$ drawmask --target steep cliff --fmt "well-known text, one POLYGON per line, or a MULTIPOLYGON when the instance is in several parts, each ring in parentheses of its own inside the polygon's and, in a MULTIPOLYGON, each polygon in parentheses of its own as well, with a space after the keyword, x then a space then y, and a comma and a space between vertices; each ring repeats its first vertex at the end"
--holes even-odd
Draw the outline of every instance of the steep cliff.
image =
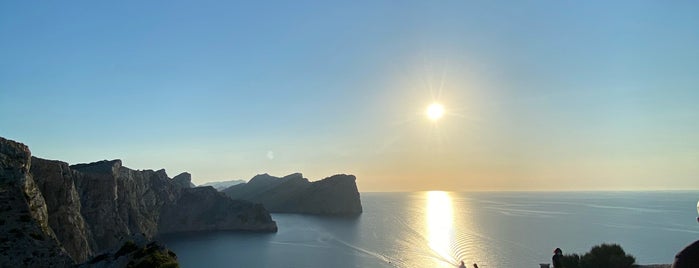
POLYGON ((240 199, 263 204, 270 212, 333 215, 350 215, 362 213, 360 197, 356 184, 356 177, 352 175, 335 175, 319 181, 310 182, 299 173, 295 173, 281 178, 274 177, 267 174, 258 175, 254 177, 247 183, 235 185, 223 190, 225 194, 234 199, 240 199))
POLYGON ((143 233, 148 237, 152 237, 157 234, 157 224, 161 208, 167 203, 173 202, 177 193, 177 189, 171 182, 164 170, 155 171, 151 170, 135 171, 122 166, 121 160, 113 160, 70 166, 81 174, 76 179, 76 186, 81 197, 82 213, 89 224, 96 241, 98 251, 118 246, 123 238, 135 233, 143 233))
POLYGON ((90 230, 81 213, 81 208, 80 197, 75 186, 74 181, 79 174, 75 171, 70 169, 67 163, 32 157, 32 163, 30 171, 34 178, 46 201, 49 218, 49 225, 54 231, 59 241, 71 257, 77 262, 84 262, 94 253, 92 245, 96 242, 91 241, 92 237, 90 230))
POLYGON ((254 209, 246 202, 232 200, 210 188, 185 188, 191 180, 189 173, 180 174, 178 179, 170 179, 164 170, 153 171, 149 170, 136 171, 122 166, 121 160, 113 160, 71 166, 80 173, 76 183, 81 199, 83 208, 82 212, 91 227, 92 232, 97 241, 97 248, 101 250, 112 248, 120 245, 125 237, 137 233, 142 233, 149 239, 160 233, 214 230, 235 230, 276 231, 276 224, 263 207, 254 209), (246 222, 241 222, 246 218, 257 220, 246 222))
POLYGON ((49 216, 46 203, 40 191, 36 185, 29 171, 31 164, 31 154, 28 148, 23 144, 0 138, 0 267, 70 267, 74 262, 67 253, 60 245, 53 231, 49 225, 49 216))
MULTIPOLYGON (((123 166, 120 160, 104 161, 70 166, 65 162, 33 158, 28 148, 22 144, 0 138, 0 267, 63 267, 83 262, 96 255, 122 246, 125 240, 136 234, 142 234, 148 241, 161 232, 220 230, 246 230, 272 232, 277 230, 276 224, 264 207, 243 201, 235 201, 209 187, 200 189, 190 187, 191 175, 184 173, 173 179, 169 178, 164 170, 132 170, 123 166)), ((128 262, 139 260, 128 257, 128 262)), ((155 247, 162 252, 161 247, 155 247)))
POLYGON ((176 201, 164 208, 160 220, 159 228, 161 233, 212 230, 235 230, 258 231, 268 232, 277 230, 277 226, 265 208, 261 205, 239 200, 232 200, 212 187, 208 186, 206 187, 188 188, 183 190, 176 201))

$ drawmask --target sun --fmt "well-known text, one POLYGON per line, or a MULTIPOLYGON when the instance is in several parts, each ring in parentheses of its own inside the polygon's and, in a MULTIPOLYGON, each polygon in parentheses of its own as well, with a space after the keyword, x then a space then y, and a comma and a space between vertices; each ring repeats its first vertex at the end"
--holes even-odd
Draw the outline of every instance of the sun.
POLYGON ((444 113, 445 113, 443 105, 442 105, 438 103, 431 103, 427 108, 426 113, 428 118, 433 121, 436 121, 443 117, 444 113))

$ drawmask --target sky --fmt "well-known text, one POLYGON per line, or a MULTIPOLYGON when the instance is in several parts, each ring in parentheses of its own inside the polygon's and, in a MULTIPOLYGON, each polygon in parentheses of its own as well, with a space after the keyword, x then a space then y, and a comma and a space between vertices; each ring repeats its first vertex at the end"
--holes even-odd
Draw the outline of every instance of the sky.
POLYGON ((166 169, 170 177, 185 171, 192 173, 194 183, 250 178, 263 172, 279 176, 299 172, 313 181, 338 173, 355 174, 360 191, 481 190, 654 190, 699 189, 699 15, 697 1, 408 1, 399 1, 223 1, 70 1, 0 1, 0 136, 26 143, 35 156, 76 164, 116 158, 132 169, 166 169), (447 114, 438 120, 430 120, 424 112, 432 102, 441 102, 447 114))

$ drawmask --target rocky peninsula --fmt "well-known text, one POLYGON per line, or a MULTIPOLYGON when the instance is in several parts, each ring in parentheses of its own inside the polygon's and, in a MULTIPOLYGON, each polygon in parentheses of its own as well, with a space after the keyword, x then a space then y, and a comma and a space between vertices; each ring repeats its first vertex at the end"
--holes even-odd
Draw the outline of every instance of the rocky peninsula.
POLYGON ((299 173, 294 173, 281 178, 275 177, 268 174, 257 175, 248 182, 235 185, 223 190, 225 194, 234 199, 244 200, 263 204, 270 212, 279 213, 294 213, 341 216, 362 214, 362 207, 359 193, 356 184, 356 177, 352 175, 338 174, 318 181, 310 182, 299 173))
MULTIPOLYGON (((64 162, 33 157, 26 145, 0 137, 0 267, 68 267, 88 261, 92 258, 123 247, 136 235, 141 235, 148 241, 158 234, 176 232, 214 230, 238 230, 268 232, 275 232, 278 228, 268 212, 262 205, 240 200, 233 200, 211 187, 191 188, 191 175, 184 173, 172 178, 168 177, 165 170, 133 170, 123 166, 120 160, 103 161, 87 164, 69 165, 64 162)), ((141 250, 170 257, 167 250, 156 244, 146 244, 133 252, 141 250)), ((93 263, 115 260, 104 258, 93 263)))

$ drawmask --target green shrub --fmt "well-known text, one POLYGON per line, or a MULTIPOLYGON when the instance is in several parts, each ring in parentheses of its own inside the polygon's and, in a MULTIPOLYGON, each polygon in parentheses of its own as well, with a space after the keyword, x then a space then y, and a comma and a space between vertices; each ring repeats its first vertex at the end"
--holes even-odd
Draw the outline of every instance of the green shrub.
POLYGON ((133 252, 139 249, 139 248, 134 242, 129 240, 130 241, 126 241, 122 247, 116 252, 115 257, 116 258, 121 257, 119 256, 125 255, 129 253, 133 252))
POLYGON ((594 267, 599 268, 631 268, 635 263, 635 258, 624 251, 620 245, 614 244, 603 244, 601 245, 595 246, 587 253, 580 258, 580 267, 585 268, 590 268, 594 267))
POLYGON ((161 251, 155 251, 157 252, 152 252, 145 256, 144 259, 132 267, 139 268, 174 268, 179 267, 177 260, 168 254, 161 251))
POLYGON ((563 255, 561 259, 561 264, 566 268, 580 268, 580 256, 577 254, 572 254, 568 255, 563 255))
POLYGON ((629 268, 634 267, 635 262, 635 258, 627 253, 617 244, 601 244, 591 248, 590 252, 583 254, 585 255, 580 256, 576 254, 564 255, 562 259, 562 265, 566 268, 629 268))

